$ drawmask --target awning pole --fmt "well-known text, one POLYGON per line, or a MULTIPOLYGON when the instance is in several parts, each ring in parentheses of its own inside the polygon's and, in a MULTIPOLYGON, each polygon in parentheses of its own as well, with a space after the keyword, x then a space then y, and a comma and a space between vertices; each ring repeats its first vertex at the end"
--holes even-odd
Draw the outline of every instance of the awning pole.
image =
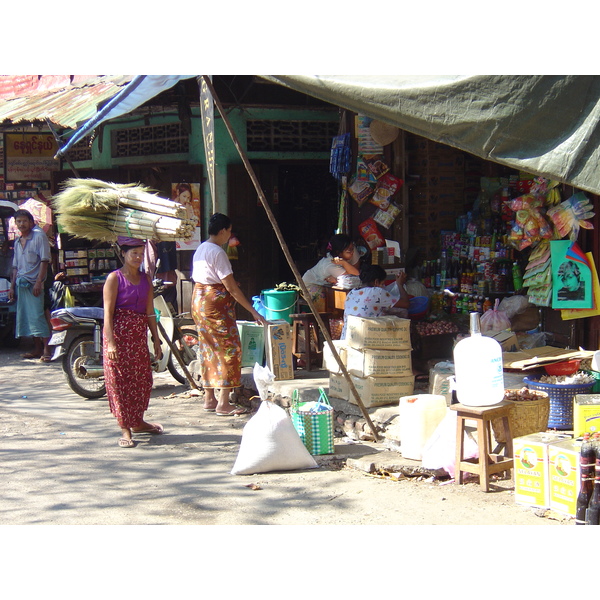
POLYGON ((60 154, 68 164, 76 177, 78 178, 80 177, 77 171, 72 162, 68 156, 68 152, 64 154, 60 153, 61 147, 61 142, 60 138, 54 128, 52 124, 48 118, 45 118, 46 122, 56 141, 59 149, 59 153, 54 157, 57 158, 60 154))
POLYGON ((325 326, 321 317, 314 304, 292 257, 274 216, 267 201, 261 186, 245 152, 241 145, 217 96, 209 76, 202 76, 222 117, 227 129, 253 183, 258 196, 278 239, 282 250, 295 277, 304 297, 329 347, 339 366, 366 421, 370 428, 376 442, 379 441, 379 437, 370 417, 334 345, 328 330, 325 326))

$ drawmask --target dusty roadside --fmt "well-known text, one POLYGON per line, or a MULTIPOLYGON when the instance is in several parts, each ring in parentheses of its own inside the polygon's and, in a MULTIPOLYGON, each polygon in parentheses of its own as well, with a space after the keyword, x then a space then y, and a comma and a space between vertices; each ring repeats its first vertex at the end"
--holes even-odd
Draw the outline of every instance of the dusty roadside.
POLYGON ((59 365, 21 359, 18 351, 3 350, 0 356, 0 473, 4 482, 0 493, 3 509, 0 524, 113 525, 135 524, 198 525, 531 525, 544 526, 571 525, 568 519, 541 517, 534 509, 515 505, 511 480, 498 480, 493 493, 483 493, 475 481, 464 485, 412 477, 399 478, 381 473, 371 474, 345 465, 376 459, 380 465, 398 455, 375 443, 336 443, 335 455, 317 458, 321 468, 299 472, 266 473, 249 476, 229 475, 237 454, 243 428, 249 417, 224 418, 202 411, 200 400, 168 375, 157 375, 148 417, 163 424, 166 432, 160 436, 140 435, 136 449, 122 449, 117 446, 118 430, 104 400, 85 400, 69 391, 59 365))

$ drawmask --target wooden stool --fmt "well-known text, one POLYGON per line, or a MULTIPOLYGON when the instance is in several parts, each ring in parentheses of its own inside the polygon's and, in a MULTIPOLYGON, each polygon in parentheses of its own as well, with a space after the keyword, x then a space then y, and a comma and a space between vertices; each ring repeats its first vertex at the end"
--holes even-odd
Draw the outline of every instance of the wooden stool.
MULTIPOLYGON (((292 324, 292 353, 295 359, 295 363, 299 359, 304 361, 304 367, 306 371, 311 371, 313 367, 320 368, 322 364, 322 348, 319 339, 319 329, 314 315, 310 312, 306 313, 291 314, 292 324)), ((319 313, 329 332, 329 325, 330 313, 319 313)))
POLYGON ((510 428, 509 415, 511 407, 510 403, 503 401, 493 406, 473 407, 456 404, 450 405, 450 409, 457 411, 455 477, 456 483, 463 484, 462 472, 478 474, 480 478, 480 483, 485 492, 489 492, 489 479, 492 474, 505 471, 511 471, 514 467, 512 436, 510 428), (464 446, 465 424, 468 419, 476 420, 477 430, 477 439, 479 455, 478 462, 470 462, 463 459, 464 446), (504 436, 506 440, 503 455, 491 453, 491 420, 501 417, 504 430, 504 436))

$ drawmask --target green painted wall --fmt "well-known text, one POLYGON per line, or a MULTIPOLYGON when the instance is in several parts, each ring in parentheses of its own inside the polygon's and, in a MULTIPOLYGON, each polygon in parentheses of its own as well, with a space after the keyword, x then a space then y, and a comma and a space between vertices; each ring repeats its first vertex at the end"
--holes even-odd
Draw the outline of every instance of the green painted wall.
MULTIPOLYGON (((176 122, 180 119, 176 113, 153 116, 149 119, 128 117, 110 122, 105 126, 103 134, 103 147, 101 152, 97 140, 92 147, 92 160, 75 162, 75 166, 80 169, 103 170, 125 165, 136 166, 155 164, 181 163, 198 164, 203 165, 203 173, 206 174, 201 122, 199 108, 192 111, 191 125, 192 129, 189 144, 189 153, 112 159, 111 154, 111 130, 176 122)), ((326 110, 313 110, 269 108, 246 108, 242 109, 233 109, 227 115, 233 129, 242 147, 246 149, 246 120, 277 120, 338 121, 338 109, 326 110)), ((229 165, 243 162, 228 132, 224 122, 215 106, 215 149, 216 154, 215 179, 219 211, 227 213, 227 174, 229 165)), ((277 161, 310 160, 329 160, 329 152, 254 152, 247 155, 250 160, 273 160, 277 161)), ((208 218, 212 210, 212 202, 208 182, 203 188, 204 197, 202 214, 208 218)))

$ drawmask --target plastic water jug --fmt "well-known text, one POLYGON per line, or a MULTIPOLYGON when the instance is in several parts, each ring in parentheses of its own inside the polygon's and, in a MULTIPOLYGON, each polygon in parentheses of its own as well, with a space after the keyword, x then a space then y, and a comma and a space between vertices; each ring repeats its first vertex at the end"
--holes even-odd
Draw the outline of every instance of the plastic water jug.
POLYGON ((430 394, 416 394, 418 395, 400 397, 399 410, 399 418, 400 424, 399 429, 401 453, 404 458, 416 460, 421 460, 424 446, 432 435, 439 424, 444 418, 448 409, 445 396, 430 394))
POLYGON ((453 352, 454 356, 457 401, 467 406, 487 406, 494 405, 502 401, 504 397, 504 377, 501 345, 495 340, 481 334, 479 314, 473 311, 470 315, 470 337, 460 340, 456 345, 453 352))

